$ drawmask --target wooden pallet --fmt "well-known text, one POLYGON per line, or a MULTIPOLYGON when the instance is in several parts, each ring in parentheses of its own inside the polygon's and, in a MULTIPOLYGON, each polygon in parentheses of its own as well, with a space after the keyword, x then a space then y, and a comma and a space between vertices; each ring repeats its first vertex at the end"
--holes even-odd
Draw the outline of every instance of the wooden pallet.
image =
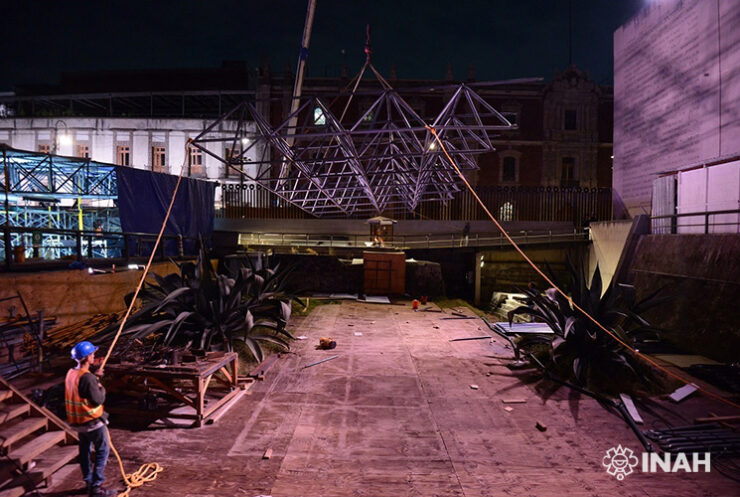
POLYGON ((45 408, 40 407, 0 377, 0 452, 3 456, 0 461, 0 497, 19 497, 39 486, 47 483, 54 473, 78 458, 78 435, 67 424, 45 408))

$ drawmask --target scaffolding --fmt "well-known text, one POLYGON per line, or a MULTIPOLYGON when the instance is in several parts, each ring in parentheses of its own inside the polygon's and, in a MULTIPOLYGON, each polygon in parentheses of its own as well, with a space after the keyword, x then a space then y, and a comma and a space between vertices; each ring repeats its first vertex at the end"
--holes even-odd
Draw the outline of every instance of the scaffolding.
MULTIPOLYGON (((3 227, 4 235, 0 241, 0 249, 4 251, 6 244, 14 248, 23 247, 23 255, 29 258, 58 259, 72 256, 78 249, 79 242, 71 232, 120 232, 120 221, 115 201, 117 194, 115 166, 94 161, 87 158, 74 158, 20 150, 0 145, 0 150, 3 172, 0 182, 2 190, 3 207, 0 213, 0 223, 3 227)), ((120 246, 110 246, 109 240, 86 236, 81 242, 86 252, 96 257, 111 257, 120 253, 120 246)))

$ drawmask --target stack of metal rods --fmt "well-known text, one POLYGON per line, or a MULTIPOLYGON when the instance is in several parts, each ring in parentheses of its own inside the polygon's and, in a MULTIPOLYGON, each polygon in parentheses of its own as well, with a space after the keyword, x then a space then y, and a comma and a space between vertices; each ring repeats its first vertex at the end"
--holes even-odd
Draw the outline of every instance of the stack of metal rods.
POLYGON ((710 452, 714 455, 735 456, 740 455, 740 435, 718 423, 706 424, 672 428, 661 430, 650 430, 645 432, 645 436, 657 443, 663 451, 675 453, 682 452, 710 452))
POLYGON ((84 320, 68 325, 49 330, 45 335, 43 342, 43 348, 47 351, 51 352, 65 350, 69 349, 80 341, 89 339, 102 331, 118 322, 120 318, 119 314, 115 313, 109 314, 96 314, 84 320))

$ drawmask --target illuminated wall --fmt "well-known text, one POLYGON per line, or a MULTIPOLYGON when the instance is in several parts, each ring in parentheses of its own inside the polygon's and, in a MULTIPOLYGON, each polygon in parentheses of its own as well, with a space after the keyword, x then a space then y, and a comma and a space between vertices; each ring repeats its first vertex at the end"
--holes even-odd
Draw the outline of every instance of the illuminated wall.
POLYGON ((651 186, 658 173, 683 169, 689 166, 740 153, 740 0, 650 0, 642 11, 614 33, 615 76, 613 185, 632 214, 650 212, 651 186))

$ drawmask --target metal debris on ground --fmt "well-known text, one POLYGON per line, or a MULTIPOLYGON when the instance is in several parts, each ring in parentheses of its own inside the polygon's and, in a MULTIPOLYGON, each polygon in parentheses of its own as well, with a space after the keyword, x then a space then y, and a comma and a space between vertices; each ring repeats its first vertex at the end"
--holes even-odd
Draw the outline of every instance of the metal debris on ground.
POLYGON ((535 426, 539 431, 544 432, 547 430, 547 426, 537 421, 535 426))
POLYGON ((628 394, 622 393, 620 395, 621 400, 630 416, 635 422, 639 424, 643 424, 643 420, 640 415, 631 397, 628 394))
POLYGON ((476 384, 472 384, 471 383, 470 388, 474 390, 478 390, 479 388, 480 387, 476 384))
POLYGON ((531 334, 554 334, 553 330, 548 325, 544 323, 530 322, 532 323, 511 323, 513 324, 498 322, 491 325, 498 333, 506 335, 531 334))
POLYGON ((508 406, 504 407, 504 410, 508 412, 514 411, 513 410, 513 408, 508 406))
POLYGON ((485 339, 489 339, 492 337, 488 336, 475 336, 473 337, 466 337, 450 339, 449 341, 451 342, 458 341, 479 340, 485 339))
POLYGON ((364 334, 361 332, 356 332, 355 331, 354 336, 361 336, 364 334))
POLYGON ((358 299, 359 302, 371 303, 390 304, 390 299, 386 296, 366 296, 364 300, 358 299))
POLYGON ((323 363, 337 358, 338 357, 340 356, 336 355, 335 355, 328 358, 323 359, 307 365, 302 368, 304 369, 309 368, 323 363))
POLYGON ((514 398, 512 399, 502 399, 502 402, 506 404, 525 403, 527 402, 526 399, 514 398))
POLYGON ((675 390, 669 397, 673 402, 679 402, 683 400, 690 395, 694 393, 698 389, 695 385, 691 384, 687 384, 675 390))
POLYGON ((25 316, 21 317, 15 315, 13 306, 8 320, 0 323, 0 375, 8 379, 18 376, 40 366, 43 358, 41 351, 41 344, 46 334, 45 330, 56 321, 56 317, 45 317, 43 311, 33 316, 29 312, 28 308, 20 293, 15 296, 0 299, 0 302, 18 299, 22 305, 25 316))
POLYGON ((273 451, 273 449, 272 448, 268 448, 264 453, 262 457, 262 459, 270 459, 272 455, 273 451))
POLYGON ((722 426, 718 423, 710 423, 712 424, 695 425, 659 430, 649 430, 644 432, 645 436, 654 441, 666 452, 710 452, 715 455, 734 456, 740 455, 740 434, 722 426))

